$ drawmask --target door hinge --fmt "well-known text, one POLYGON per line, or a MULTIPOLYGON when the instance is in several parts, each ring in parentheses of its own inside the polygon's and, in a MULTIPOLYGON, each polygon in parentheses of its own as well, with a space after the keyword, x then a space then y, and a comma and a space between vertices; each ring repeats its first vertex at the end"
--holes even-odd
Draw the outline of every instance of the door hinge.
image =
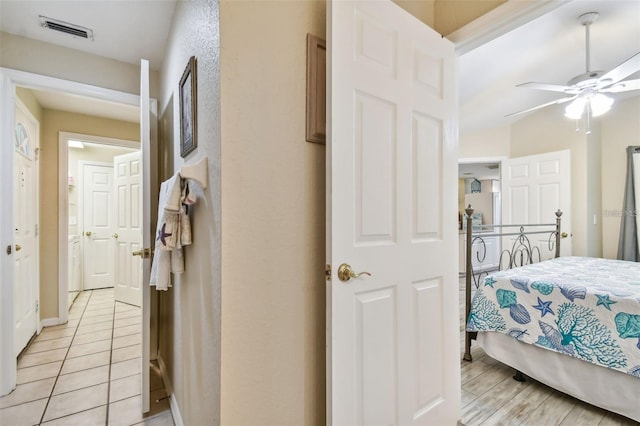
POLYGON ((330 264, 326 264, 325 267, 325 280, 327 281, 331 281, 331 266, 330 264))
POLYGON ((12 245, 8 245, 6 249, 7 256, 8 254, 9 256, 12 252, 12 245))
POLYGON ((39 156, 40 148, 38 147, 37 146, 34 150, 35 156, 35 161, 38 161, 39 160, 39 156))
POLYGON ((35 312, 38 312, 39 310, 39 301, 36 300, 35 305, 35 312))
POLYGON ((37 224, 35 224, 35 236, 37 237, 39 233, 39 225, 37 224))

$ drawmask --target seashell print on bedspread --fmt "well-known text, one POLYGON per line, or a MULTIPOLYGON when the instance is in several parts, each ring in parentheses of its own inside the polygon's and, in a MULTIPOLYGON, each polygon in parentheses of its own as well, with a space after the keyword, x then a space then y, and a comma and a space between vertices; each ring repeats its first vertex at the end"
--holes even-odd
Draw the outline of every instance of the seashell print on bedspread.
POLYGON ((573 257, 563 257, 505 271, 497 272, 487 277, 474 296, 467 326, 467 331, 497 331, 508 335, 518 340, 632 375, 640 378, 640 263, 593 258, 573 257))

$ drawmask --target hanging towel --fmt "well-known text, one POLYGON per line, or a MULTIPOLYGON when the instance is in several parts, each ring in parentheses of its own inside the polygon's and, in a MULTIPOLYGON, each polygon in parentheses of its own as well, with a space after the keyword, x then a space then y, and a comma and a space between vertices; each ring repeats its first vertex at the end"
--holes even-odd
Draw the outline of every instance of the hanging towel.
POLYGON ((167 290, 171 285, 170 272, 179 273, 184 272, 184 264, 182 247, 191 244, 191 231, 188 213, 188 207, 196 203, 196 199, 189 189, 188 179, 183 179, 178 171, 172 178, 161 184, 158 207, 158 222, 156 231, 155 248, 151 272, 150 285, 155 286, 157 290, 167 290))

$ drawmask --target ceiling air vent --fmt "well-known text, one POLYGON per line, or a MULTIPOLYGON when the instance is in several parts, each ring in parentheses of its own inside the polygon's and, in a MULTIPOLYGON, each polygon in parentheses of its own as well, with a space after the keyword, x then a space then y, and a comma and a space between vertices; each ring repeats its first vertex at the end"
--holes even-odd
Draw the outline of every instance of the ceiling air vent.
POLYGON ((40 15, 39 16, 40 21, 43 28, 52 30, 64 33, 76 37, 92 40, 94 40, 93 34, 93 30, 88 28, 47 17, 40 15))

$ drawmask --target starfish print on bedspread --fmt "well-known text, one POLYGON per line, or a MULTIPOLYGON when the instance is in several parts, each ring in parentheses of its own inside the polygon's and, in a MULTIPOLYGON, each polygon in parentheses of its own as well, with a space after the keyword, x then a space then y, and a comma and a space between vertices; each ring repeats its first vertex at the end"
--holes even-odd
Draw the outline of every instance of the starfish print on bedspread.
POLYGON ((536 305, 531 305, 535 308, 541 311, 541 317, 544 317, 546 313, 551 313, 549 314, 556 315, 550 307, 552 301, 546 301, 548 302, 542 301, 538 296, 538 304, 536 305))
POLYGON ((610 294, 606 294, 600 295, 601 294, 596 294, 596 295, 598 299, 596 306, 600 306, 600 305, 604 306, 607 310, 611 311, 610 305, 617 303, 616 301, 610 300, 609 295, 610 294))

